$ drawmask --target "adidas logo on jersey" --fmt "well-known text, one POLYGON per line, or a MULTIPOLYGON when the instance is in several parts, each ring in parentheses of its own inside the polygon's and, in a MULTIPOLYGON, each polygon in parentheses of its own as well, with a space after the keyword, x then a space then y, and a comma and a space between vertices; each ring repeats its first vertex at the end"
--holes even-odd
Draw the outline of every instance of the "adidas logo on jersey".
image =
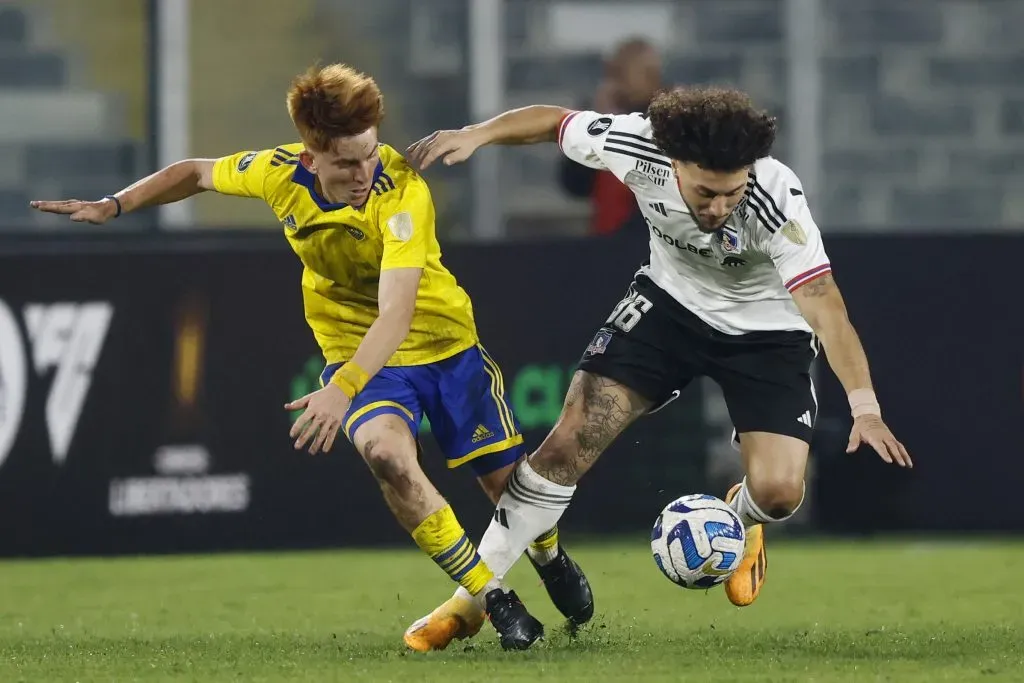
POLYGON ((664 204, 660 202, 649 204, 650 208, 664 217, 668 217, 668 212, 664 204))
POLYGON ((810 411, 808 410, 802 415, 796 420, 810 428, 813 428, 813 425, 810 411))
POLYGON ((474 444, 492 437, 494 436, 493 432, 486 428, 484 425, 480 424, 475 428, 472 440, 474 444))
POLYGON ((722 261, 722 265, 728 267, 741 267, 746 265, 746 261, 740 258, 733 256, 726 256, 722 261))

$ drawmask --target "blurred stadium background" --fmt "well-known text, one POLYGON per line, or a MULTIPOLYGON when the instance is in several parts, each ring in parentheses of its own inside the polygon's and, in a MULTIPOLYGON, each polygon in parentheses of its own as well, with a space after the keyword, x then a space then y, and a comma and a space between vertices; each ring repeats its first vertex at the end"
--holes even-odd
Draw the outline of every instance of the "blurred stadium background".
MULTIPOLYGON (((324 459, 293 454, 281 404, 314 385, 322 362, 302 319, 296 262, 265 205, 207 195, 160 211, 139 212, 98 230, 30 212, 29 199, 99 198, 174 160, 274 146, 295 138, 282 101, 290 78, 316 60, 347 62, 374 75, 385 93, 387 116, 380 138, 399 149, 435 129, 452 128, 531 102, 590 108, 614 75, 607 65, 618 43, 640 37, 658 53, 662 82, 738 85, 781 118, 780 157, 801 175, 869 358, 887 421, 915 456, 915 472, 894 472, 867 453, 844 455, 849 419, 842 391, 824 364, 817 373, 821 408, 805 507, 773 537, 793 536, 773 578, 780 595, 798 592, 782 566, 827 591, 841 590, 806 567, 819 561, 854 587, 801 619, 778 597, 753 619, 769 646, 743 654, 744 626, 716 606, 735 658, 752 657, 745 681, 774 670, 777 679, 864 680, 852 669, 902 680, 1014 676, 1024 602, 1012 585, 1024 564, 1024 507, 1013 491, 1024 482, 1024 291, 1014 263, 1024 249, 1024 3, 1020 0, 375 0, 0 0, 0 366, 0 555, 9 557, 213 553, 193 560, 0 562, 0 651, 6 680, 170 679, 377 680, 440 675, 395 659, 400 630, 450 589, 427 561, 384 546, 410 547, 350 446, 324 459), (889 646, 848 651, 830 639, 888 625, 899 637, 889 646), (380 561, 403 599, 368 603, 353 586, 373 582, 380 561), (973 583, 971 615, 942 607, 933 596, 961 581, 973 583), (205 599, 182 604, 151 585, 179 580, 203 587, 205 599), (891 613, 864 612, 873 579, 886 583, 891 613), (945 554, 982 534, 993 537, 978 554, 945 554), (368 547, 368 554, 308 556, 298 550, 368 547), (820 538, 895 538, 850 549, 820 538), (218 553, 228 551, 297 551, 244 561, 218 553), (959 561, 988 577, 980 583, 948 568, 959 561), (306 606, 308 619, 291 619, 288 602, 306 606), (197 648, 190 639, 210 633, 223 639, 197 648), (324 582, 330 585, 288 585, 291 575, 324 582), (279 654, 262 660, 259 635, 279 654), (820 623, 835 632, 803 638, 820 623), (935 554, 913 554, 938 537, 935 554), (272 590, 252 577, 277 576, 272 590), (362 669, 335 669, 355 657, 362 669)), ((646 229, 635 213, 597 236, 593 226, 600 202, 568 187, 555 145, 485 150, 469 164, 429 171, 446 263, 474 298, 482 337, 501 365, 530 444, 537 444, 557 416, 572 365, 646 253, 646 229)), ((607 581, 610 607, 644 611, 679 597, 642 557, 649 525, 665 501, 694 490, 721 494, 740 472, 724 405, 715 386, 701 383, 672 407, 634 427, 586 480, 564 522, 565 536, 618 544, 586 548, 597 586, 607 581), (651 581, 655 595, 628 592, 651 581)), ((426 434, 427 467, 473 533, 482 532, 491 508, 465 472, 444 472, 426 434)), ((519 676, 601 677, 557 640, 554 654, 515 670, 519 676)), ((635 666, 654 655, 613 627, 585 648, 624 647, 635 666)), ((683 640, 693 635, 675 620, 630 614, 637 627, 683 640)), ((506 669, 487 638, 486 667, 483 679, 500 681, 506 669)), ((645 679, 682 680, 668 661, 645 679)), ((677 608, 707 628, 704 604, 677 608)), ((719 664, 713 643, 697 640, 708 667, 719 664)))

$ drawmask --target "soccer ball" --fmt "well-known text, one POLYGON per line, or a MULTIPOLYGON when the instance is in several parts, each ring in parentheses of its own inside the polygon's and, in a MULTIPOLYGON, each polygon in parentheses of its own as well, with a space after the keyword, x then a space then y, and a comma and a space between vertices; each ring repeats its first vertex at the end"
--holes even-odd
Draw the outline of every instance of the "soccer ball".
POLYGON ((740 519, 727 503, 716 497, 704 494, 693 494, 680 497, 667 505, 655 521, 651 536, 651 547, 655 562, 666 577, 678 585, 692 589, 707 589, 725 581, 737 568, 743 556, 745 540, 745 529, 740 519))

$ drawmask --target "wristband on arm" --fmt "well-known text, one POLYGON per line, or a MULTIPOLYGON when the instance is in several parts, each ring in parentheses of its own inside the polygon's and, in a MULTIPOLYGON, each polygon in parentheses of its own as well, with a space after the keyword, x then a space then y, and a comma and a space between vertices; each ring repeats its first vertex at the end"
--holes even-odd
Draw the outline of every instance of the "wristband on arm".
POLYGON ((353 362, 350 361, 343 364, 334 374, 331 379, 331 383, 339 387, 349 398, 353 398, 363 389, 370 379, 369 375, 361 368, 353 362))
POLYGON ((880 406, 873 390, 869 389, 856 389, 848 393, 848 398, 851 409, 851 414, 855 418, 865 415, 872 415, 881 416, 880 406))
POLYGON ((115 204, 116 208, 116 212, 114 218, 120 217, 122 213, 122 205, 120 201, 116 196, 112 195, 107 195, 102 198, 112 200, 115 204))

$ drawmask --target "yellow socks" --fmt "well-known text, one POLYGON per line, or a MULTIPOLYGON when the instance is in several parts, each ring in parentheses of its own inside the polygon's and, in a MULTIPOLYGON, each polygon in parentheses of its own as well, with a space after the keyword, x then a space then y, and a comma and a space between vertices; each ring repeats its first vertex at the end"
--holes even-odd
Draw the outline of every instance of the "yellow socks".
POLYGON ((474 595, 480 592, 495 576, 482 560, 473 544, 458 521, 450 505, 446 506, 427 517, 412 533, 413 538, 419 547, 427 554, 453 579, 474 595))
POLYGON ((528 548, 527 551, 531 559, 541 566, 545 565, 554 560, 558 554, 558 531, 557 526, 552 528, 534 540, 528 548))

